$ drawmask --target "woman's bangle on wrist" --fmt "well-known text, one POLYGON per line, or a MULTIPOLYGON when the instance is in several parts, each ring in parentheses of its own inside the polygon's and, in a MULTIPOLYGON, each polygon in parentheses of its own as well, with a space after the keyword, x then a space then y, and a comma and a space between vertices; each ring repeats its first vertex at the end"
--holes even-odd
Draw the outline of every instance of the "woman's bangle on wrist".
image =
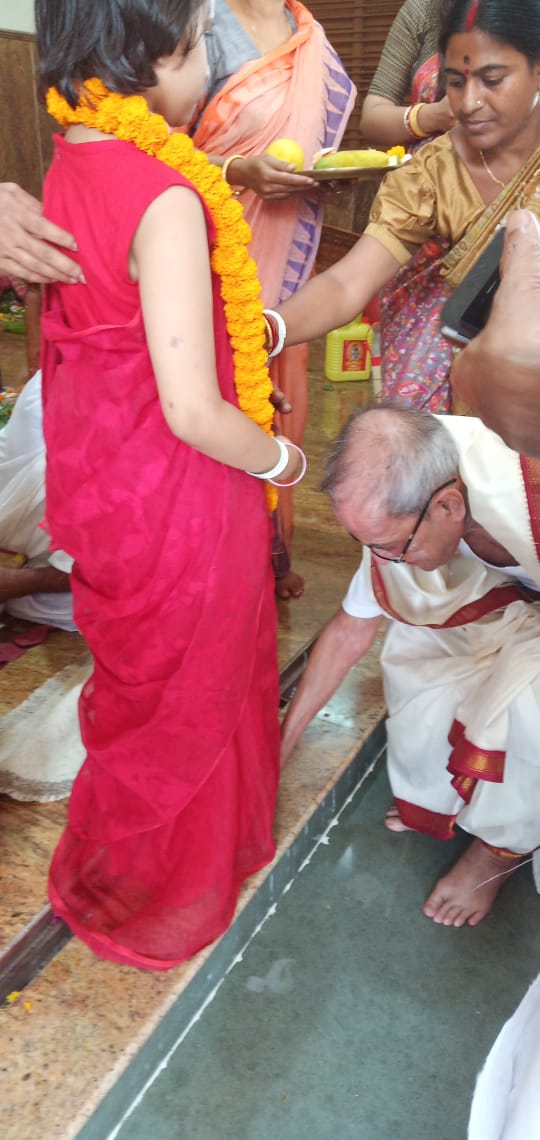
POLYGON ((267 336, 267 342, 266 346, 269 358, 272 358, 280 354, 284 347, 287 330, 285 321, 281 314, 273 310, 265 309, 263 311, 267 336))
MULTIPOLYGON (((235 154, 225 159, 222 165, 221 170, 222 179, 227 182, 228 185, 231 185, 228 178, 228 172, 231 165, 234 162, 245 158, 244 154, 235 154)), ((240 195, 242 188, 236 188, 232 190, 233 196, 237 197, 240 195)))
POLYGON ((307 467, 307 460, 305 454, 301 448, 293 443, 289 442, 286 446, 297 451, 301 458, 302 465, 299 474, 292 480, 285 482, 277 482, 276 477, 270 478, 267 477, 267 481, 279 488, 291 487, 299 483, 305 474, 307 467))
POLYGON ((410 105, 405 108, 403 119, 404 127, 407 133, 411 138, 415 137, 411 128, 410 123, 410 117, 413 107, 414 106, 410 105))
POLYGON ((413 136, 418 139, 424 139, 429 137, 429 132, 424 131, 419 124, 418 119, 419 113, 426 104, 423 102, 419 102, 411 107, 408 119, 409 129, 413 136))
POLYGON ((285 470, 289 463, 290 457, 287 445, 281 440, 276 438, 275 441, 279 447, 280 453, 279 458, 274 466, 267 471, 258 473, 250 471, 246 473, 252 476, 267 481, 271 481, 281 474, 285 470))

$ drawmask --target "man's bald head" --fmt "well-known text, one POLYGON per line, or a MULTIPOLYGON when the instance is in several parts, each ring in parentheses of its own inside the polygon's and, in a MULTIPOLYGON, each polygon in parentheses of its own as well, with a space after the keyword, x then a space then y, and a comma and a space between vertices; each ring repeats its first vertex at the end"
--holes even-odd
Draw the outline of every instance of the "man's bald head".
POLYGON ((336 506, 346 498, 351 505, 357 499, 364 502, 368 499, 391 517, 419 512, 434 489, 459 474, 459 458, 455 444, 443 421, 429 413, 389 403, 383 403, 358 411, 348 422, 332 447, 323 484, 336 506))

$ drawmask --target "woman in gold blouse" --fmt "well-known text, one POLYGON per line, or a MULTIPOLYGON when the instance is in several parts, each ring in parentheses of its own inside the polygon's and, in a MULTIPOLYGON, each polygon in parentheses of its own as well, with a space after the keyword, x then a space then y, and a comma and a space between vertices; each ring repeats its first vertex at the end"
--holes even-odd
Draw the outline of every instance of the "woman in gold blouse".
POLYGON ((443 302, 470 269, 512 207, 534 204, 540 181, 540 6, 537 0, 454 0, 447 13, 440 39, 449 100, 457 124, 450 132, 425 145, 405 166, 387 175, 375 199, 367 229, 351 251, 338 263, 297 292, 280 310, 287 324, 287 344, 316 337, 351 320, 389 282, 383 314, 383 396, 440 413, 450 409, 448 374, 453 350, 440 332, 440 312, 443 302))

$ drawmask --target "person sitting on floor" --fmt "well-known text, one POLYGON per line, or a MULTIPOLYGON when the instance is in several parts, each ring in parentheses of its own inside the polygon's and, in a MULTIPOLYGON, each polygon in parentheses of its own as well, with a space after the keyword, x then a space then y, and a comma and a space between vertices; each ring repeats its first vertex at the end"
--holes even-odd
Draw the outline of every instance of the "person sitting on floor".
POLYGON ((42 429, 41 373, 37 372, 28 382, 17 400, 9 421, 0 431, 0 551, 24 555, 25 561, 18 566, 11 557, 0 558, 0 609, 14 617, 71 631, 75 630, 70 584, 71 558, 61 551, 48 554, 49 536, 40 526, 45 510, 45 446, 42 429))
POLYGON ((540 692, 540 594, 540 535, 535 462, 511 450, 478 419, 440 416, 385 404, 356 413, 335 445, 325 484, 339 521, 364 547, 364 557, 341 608, 320 635, 284 722, 282 758, 285 762, 306 726, 372 644, 385 615, 392 619, 381 656, 388 712, 388 770, 395 801, 385 821, 392 832, 412 828, 446 840, 453 836, 457 825, 475 837, 469 848, 429 896, 423 907, 425 915, 448 926, 476 925, 488 912, 504 879, 540 841, 540 738, 538 719, 540 692))

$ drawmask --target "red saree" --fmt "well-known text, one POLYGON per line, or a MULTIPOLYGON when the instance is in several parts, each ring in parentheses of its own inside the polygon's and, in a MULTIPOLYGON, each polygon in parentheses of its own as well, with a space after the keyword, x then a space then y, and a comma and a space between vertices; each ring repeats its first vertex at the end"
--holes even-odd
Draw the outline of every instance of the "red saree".
MULTIPOLYGON (((269 522, 261 483, 190 448, 171 433, 163 418, 144 334, 137 287, 127 279, 127 255, 135 228, 148 204, 167 186, 184 182, 179 175, 125 143, 111 142, 73 146, 58 139, 55 158, 45 186, 46 213, 76 233, 87 285, 49 289, 43 318, 45 429, 48 453, 47 518, 54 545, 72 553, 75 618, 93 653, 95 667, 80 702, 81 733, 88 755, 73 788, 67 827, 53 858, 49 895, 55 912, 99 955, 116 961, 158 970, 175 965, 217 937, 231 921, 242 880, 271 859, 275 850, 271 832, 278 775, 278 683, 269 522)), ((235 404, 231 351, 226 333, 218 280, 214 280, 214 331, 219 380, 224 397, 235 404)))

